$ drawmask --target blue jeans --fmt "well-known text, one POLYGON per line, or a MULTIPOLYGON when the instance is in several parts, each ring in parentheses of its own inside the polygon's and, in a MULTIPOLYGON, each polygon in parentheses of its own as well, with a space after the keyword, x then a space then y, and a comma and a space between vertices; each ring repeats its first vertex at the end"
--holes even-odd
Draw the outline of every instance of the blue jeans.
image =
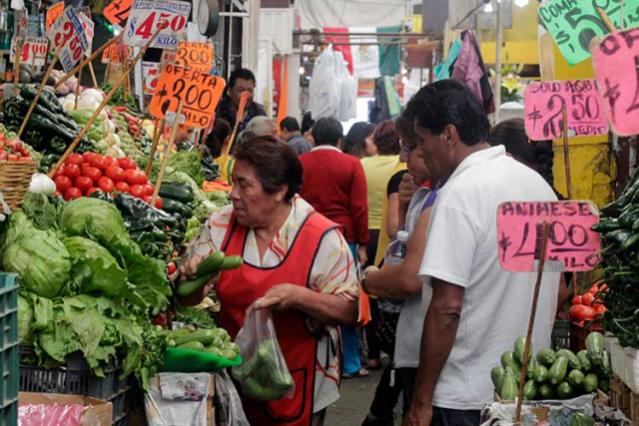
MULTIPOLYGON (((350 374, 354 374, 359 372, 361 368, 360 356, 359 337, 357 328, 352 326, 341 326, 343 361, 343 373, 350 374)), ((349 244, 349 247, 353 256, 357 256, 357 244, 349 244)))
POLYGON ((431 426, 480 426, 480 410, 458 410, 435 407, 433 407, 433 416, 431 426))

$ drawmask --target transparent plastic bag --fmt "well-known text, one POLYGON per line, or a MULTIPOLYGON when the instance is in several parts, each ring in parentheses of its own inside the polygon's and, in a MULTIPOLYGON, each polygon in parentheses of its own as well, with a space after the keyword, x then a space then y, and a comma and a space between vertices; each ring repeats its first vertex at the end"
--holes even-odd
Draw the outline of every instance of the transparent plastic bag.
POLYGON ((244 362, 239 366, 233 367, 232 372, 233 377, 239 382, 244 396, 257 400, 275 400, 285 397, 292 397, 295 390, 295 384, 287 366, 286 362, 279 345, 275 331, 271 311, 267 309, 255 309, 252 304, 247 310, 244 324, 237 336, 235 342, 238 346, 244 362))

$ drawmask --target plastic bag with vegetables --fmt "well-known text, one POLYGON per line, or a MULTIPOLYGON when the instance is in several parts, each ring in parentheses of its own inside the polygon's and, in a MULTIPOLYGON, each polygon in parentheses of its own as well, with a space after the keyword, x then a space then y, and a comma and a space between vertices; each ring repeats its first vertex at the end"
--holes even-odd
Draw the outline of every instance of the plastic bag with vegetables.
POLYGON ((241 384, 243 395, 256 400, 275 400, 286 396, 291 397, 295 390, 295 384, 286 363, 278 342, 274 327, 271 311, 267 309, 254 309, 252 304, 247 310, 244 325, 238 334, 235 343, 240 347, 240 354, 245 361, 242 365, 233 367, 232 372, 233 377, 241 384))

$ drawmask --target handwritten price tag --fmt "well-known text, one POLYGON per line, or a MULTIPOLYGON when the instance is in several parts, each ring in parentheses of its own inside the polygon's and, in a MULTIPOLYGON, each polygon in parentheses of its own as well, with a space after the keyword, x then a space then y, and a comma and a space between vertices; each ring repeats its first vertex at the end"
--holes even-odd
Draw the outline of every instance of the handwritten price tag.
POLYGON ((639 133, 639 28, 633 29, 608 35, 599 45, 593 48, 593 64, 600 94, 603 100, 604 109, 614 131, 621 136, 629 136, 639 133))
POLYGON ((91 19, 90 15, 88 16, 82 12, 79 16, 82 25, 83 31, 86 37, 87 41, 87 49, 85 50, 85 54, 87 57, 91 55, 92 50, 92 46, 94 34, 94 29, 95 25, 91 19))
MULTIPOLYGON (((23 42, 20 54, 20 61, 25 64, 32 64, 36 66, 44 66, 45 64, 48 45, 48 40, 45 38, 28 38, 23 42)), ((12 38, 10 54, 10 60, 13 64, 15 61, 18 39, 12 38)))
POLYGON ((177 33, 185 29, 191 8, 191 4, 185 1, 173 0, 135 0, 131 8, 125 29, 124 42, 129 45, 134 46, 141 46, 145 45, 158 28, 163 28, 159 35, 150 46, 154 48, 167 48, 176 49, 178 42, 177 33))
POLYGON ((588 136, 608 133, 608 124, 606 120, 594 80, 566 80, 564 81, 545 81, 532 83, 528 85, 524 93, 525 115, 525 122, 526 132, 531 140, 545 140, 562 137, 562 109, 566 108, 568 129, 576 136, 588 136))
POLYGON ((540 6, 538 12, 538 20, 552 36, 560 51, 570 65, 574 65, 590 57, 589 44, 593 37, 601 37, 609 32, 606 26, 600 18, 595 7, 602 7, 616 28, 631 28, 639 26, 639 15, 637 11, 639 7, 639 0, 627 0, 623 3, 619 0, 615 0, 603 2, 596 0, 550 0, 544 6, 540 6), (622 4, 624 12, 624 26, 621 25, 620 16, 622 4))
POLYGON ((53 24, 62 14, 64 10, 64 1, 56 3, 48 8, 46 14, 46 19, 45 28, 48 33, 50 28, 53 24))
POLYGON ((598 263, 600 258, 600 235, 589 228, 600 221, 597 210, 591 202, 583 201, 555 202, 505 202, 498 207, 497 223, 499 258, 502 269, 513 272, 535 272, 535 261, 539 259, 541 249, 542 221, 549 223, 550 229, 547 251, 547 260, 563 262, 563 271, 585 271, 593 269, 598 263))
POLYGON ((103 11, 103 16, 113 25, 121 25, 126 22, 129 16, 130 11, 134 0, 114 0, 105 7, 103 11))
POLYGON ((152 95, 155 91, 158 82, 160 71, 160 63, 154 62, 142 61, 143 88, 144 94, 147 95, 152 95))
POLYGON ((207 128, 210 124, 212 117, 222 95, 226 84, 222 78, 175 66, 171 64, 163 64, 154 95, 149 105, 149 112, 157 118, 162 119, 168 111, 177 111, 179 100, 183 101, 183 113, 185 117, 185 126, 195 128, 207 128))
POLYGON ((125 62, 127 60, 132 60, 135 56, 133 48, 122 43, 114 43, 109 46, 103 50, 101 57, 101 63, 106 64, 112 61, 114 62, 121 63, 125 62))
POLYGON ((212 43, 180 41, 175 56, 175 65, 187 68, 204 73, 209 73, 213 64, 214 48, 212 43))
POLYGON ((60 50, 59 57, 63 67, 66 72, 72 69, 85 53, 88 48, 88 41, 83 29, 81 18, 75 12, 71 6, 68 6, 62 15, 51 27, 46 37, 51 41, 53 51, 60 50))

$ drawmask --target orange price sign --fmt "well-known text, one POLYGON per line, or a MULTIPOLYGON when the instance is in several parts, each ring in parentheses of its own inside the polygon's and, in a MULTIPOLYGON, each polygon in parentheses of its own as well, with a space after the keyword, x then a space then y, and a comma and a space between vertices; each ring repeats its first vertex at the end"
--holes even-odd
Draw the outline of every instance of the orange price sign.
POLYGON ((64 1, 60 1, 47 9, 46 16, 46 21, 45 26, 47 32, 53 24, 62 14, 65 7, 64 5, 64 1))
POLYGON ((133 0, 114 0, 105 7, 103 11, 103 15, 111 24, 116 25, 123 25, 128 18, 133 2, 133 0))
POLYGON ((216 108, 222 96, 226 84, 224 79, 170 64, 163 64, 154 95, 148 107, 149 112, 157 118, 164 119, 167 111, 176 111, 181 99, 183 103, 184 126, 205 129, 209 126, 216 108))
POLYGON ((213 65, 214 51, 213 43, 207 42, 196 42, 180 41, 175 56, 175 65, 187 68, 204 73, 209 73, 213 65))

